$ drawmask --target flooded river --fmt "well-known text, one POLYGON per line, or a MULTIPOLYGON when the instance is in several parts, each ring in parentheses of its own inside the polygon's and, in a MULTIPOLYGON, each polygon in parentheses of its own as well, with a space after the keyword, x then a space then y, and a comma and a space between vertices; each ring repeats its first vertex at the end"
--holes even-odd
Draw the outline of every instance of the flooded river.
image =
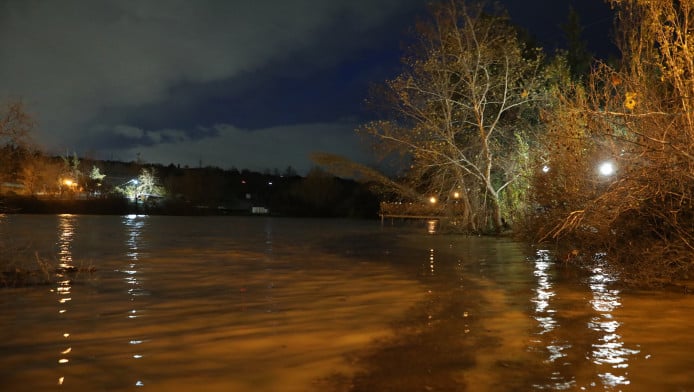
POLYGON ((94 269, 90 272, 64 274, 48 285, 0 288, 0 391, 9 391, 437 391, 534 391, 554 390, 647 391, 694 391, 694 327, 694 296, 672 291, 626 289, 601 268, 582 271, 553 263, 549 250, 532 248, 509 240, 427 233, 426 223, 394 226, 371 221, 308 220, 247 217, 79 216, 0 215, 0 230, 4 251, 32 266, 34 253, 65 268, 94 269))

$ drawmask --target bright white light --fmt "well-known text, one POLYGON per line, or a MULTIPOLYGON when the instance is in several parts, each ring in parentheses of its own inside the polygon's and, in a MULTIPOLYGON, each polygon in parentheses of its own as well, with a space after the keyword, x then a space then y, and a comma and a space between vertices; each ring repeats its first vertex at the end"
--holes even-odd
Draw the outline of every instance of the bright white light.
POLYGON ((610 162, 603 162, 599 167, 599 171, 601 175, 605 176, 609 176, 615 173, 615 169, 614 165, 610 162))
POLYGON ((545 173, 549 172, 550 168, 550 167, 546 165, 545 164, 542 168, 543 173, 545 173))

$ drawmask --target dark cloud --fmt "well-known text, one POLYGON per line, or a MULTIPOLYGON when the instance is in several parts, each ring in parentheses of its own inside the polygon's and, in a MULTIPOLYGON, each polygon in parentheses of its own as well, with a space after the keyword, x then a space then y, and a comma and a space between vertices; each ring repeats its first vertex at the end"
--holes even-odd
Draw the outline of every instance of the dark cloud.
MULTIPOLYGON (((364 33, 377 30, 382 23, 417 2, 352 0, 346 1, 301 0, 285 1, 191 1, 183 0, 137 1, 59 1, 10 0, 2 3, 0 17, 0 97, 21 97, 37 112, 41 128, 38 136, 49 148, 64 149, 80 145, 86 149, 85 140, 96 141, 109 139, 108 133, 100 138, 95 133, 108 132, 123 144, 130 140, 140 144, 163 132, 153 131, 143 135, 123 135, 124 130, 143 129, 137 124, 124 124, 119 120, 145 119, 144 108, 153 108, 162 119, 169 114, 175 118, 177 114, 166 107, 190 112, 183 132, 193 140, 200 129, 197 121, 217 121, 202 118, 207 106, 224 113, 224 105, 240 101, 239 107, 248 113, 250 104, 243 102, 244 96, 253 101, 252 110, 260 116, 264 94, 273 97, 273 85, 254 86, 253 75, 260 71, 260 82, 268 83, 267 69, 272 69, 273 77, 284 75, 288 88, 293 89, 291 78, 311 75, 314 71, 339 63, 356 49, 369 45, 351 38, 364 40, 364 33), (229 88, 229 97, 222 91, 212 96, 205 94, 204 87, 218 82, 229 88), (188 91, 183 86, 189 86, 195 97, 175 97, 188 91), (248 77, 237 87, 230 83, 248 77)), ((270 99, 272 106, 264 116, 269 119, 279 103, 270 99)), ((319 122, 328 118, 310 121, 303 113, 295 121, 319 122)), ((280 125, 279 121, 256 125, 280 125)), ((168 122, 167 128, 179 128, 168 122)), ((254 121, 241 118, 249 124, 254 121)))
POLYGON ((315 151, 328 151, 349 156, 367 163, 370 159, 353 135, 354 124, 349 121, 272 127, 252 132, 225 124, 214 126, 213 131, 218 136, 203 138, 190 138, 185 131, 171 130, 161 133, 154 133, 139 129, 121 129, 134 138, 153 138, 164 136, 155 143, 147 144, 145 140, 137 147, 116 149, 109 158, 130 161, 139 156, 149 162, 181 164, 193 167, 210 165, 225 168, 245 168, 258 171, 271 170, 276 168, 281 170, 288 166, 292 166, 301 173, 306 173, 311 167, 308 157, 315 151))
MULTIPOLYGON (((288 165, 307 168, 309 152, 323 150, 363 158, 352 129, 363 117, 360 104, 366 96, 369 83, 378 83, 395 75, 403 31, 414 22, 427 0, 258 0, 254 1, 126 0, 5 0, 0 6, 0 100, 21 97, 35 114, 40 125, 36 137, 50 151, 62 153, 73 150, 103 158, 133 159, 137 152, 151 162, 194 164, 201 159, 222 167, 282 167, 288 165)), ((544 19, 541 7, 534 15, 513 0, 509 2, 525 20, 557 25, 566 13, 544 19)))

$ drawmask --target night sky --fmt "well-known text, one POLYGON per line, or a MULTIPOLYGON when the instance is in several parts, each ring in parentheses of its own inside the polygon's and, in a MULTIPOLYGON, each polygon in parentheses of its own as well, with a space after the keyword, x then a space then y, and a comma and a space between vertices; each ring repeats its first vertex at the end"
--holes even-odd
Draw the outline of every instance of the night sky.
MULTIPOLYGON (((340 154, 367 163, 370 155, 353 131, 371 115, 363 106, 369 87, 397 75, 402 42, 407 38, 407 31, 424 11, 426 0, 221 0, 217 1, 189 0, 0 0, 0 100, 21 99, 38 122, 34 137, 41 147, 53 154, 75 153, 93 158, 132 161, 139 156, 144 162, 258 170, 294 168, 304 175, 312 165, 308 155, 315 150, 340 154)), ((608 6, 600 0, 504 0, 513 20, 526 29, 548 48, 563 47, 563 35, 559 26, 565 22, 570 3, 580 13, 586 39, 594 52, 603 57, 609 53, 611 19, 608 6)))

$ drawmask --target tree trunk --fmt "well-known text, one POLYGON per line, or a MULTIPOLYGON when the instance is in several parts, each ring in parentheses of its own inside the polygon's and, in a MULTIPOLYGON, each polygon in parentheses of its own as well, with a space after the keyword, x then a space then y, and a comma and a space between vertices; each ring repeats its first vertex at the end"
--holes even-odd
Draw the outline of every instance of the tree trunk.
POLYGON ((499 203, 497 199, 493 198, 492 200, 493 216, 494 231, 498 234, 502 232, 503 225, 499 203))
POLYGON ((491 197, 490 198, 491 202, 492 214, 492 221, 494 232, 498 234, 502 231, 503 227, 503 223, 501 213, 501 208, 499 200, 498 193, 494 192, 490 192, 491 197))

